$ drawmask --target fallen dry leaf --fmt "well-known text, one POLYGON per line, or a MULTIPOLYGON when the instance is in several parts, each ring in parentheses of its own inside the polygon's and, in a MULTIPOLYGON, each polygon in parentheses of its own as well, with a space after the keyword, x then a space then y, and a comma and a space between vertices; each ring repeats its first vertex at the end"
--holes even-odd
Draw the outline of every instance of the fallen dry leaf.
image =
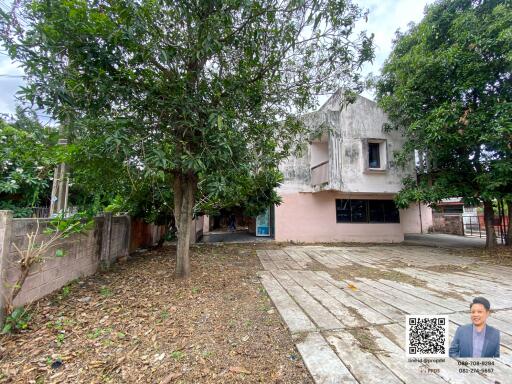
POLYGON ((180 373, 175 372, 177 373, 172 373, 170 374, 161 381, 160 384, 167 384, 176 379, 182 376, 184 374, 180 373))
POLYGON ((354 284, 350 283, 347 284, 348 288, 349 288, 354 291, 357 291, 358 289, 354 284))
POLYGON ((230 372, 235 373, 251 374, 251 372, 241 367, 234 366, 236 367, 230 367, 229 370, 230 372))
POLYGON ((271 376, 271 372, 280 372, 279 382, 311 384, 312 380, 302 363, 288 359, 291 350, 298 354, 289 334, 283 326, 277 311, 269 311, 269 298, 260 294, 262 286, 256 272, 263 270, 254 250, 276 245, 263 243, 256 245, 200 245, 191 250, 192 275, 189 281, 176 280, 173 275, 175 266, 175 247, 166 247, 158 251, 135 255, 125 263, 113 266, 110 271, 97 273, 70 285, 70 295, 64 298, 59 291, 36 302, 29 330, 13 336, 0 336, 0 372, 4 375, 0 382, 19 384, 34 382, 46 382, 101 383, 107 376, 112 383, 175 383, 238 384, 243 373, 244 383, 277 382, 271 376), (101 295, 101 288, 106 286, 112 295, 106 298, 101 295), (57 370, 51 369, 51 364, 59 359, 63 363, 57 370), (66 336, 57 344, 57 339, 61 333, 66 336))

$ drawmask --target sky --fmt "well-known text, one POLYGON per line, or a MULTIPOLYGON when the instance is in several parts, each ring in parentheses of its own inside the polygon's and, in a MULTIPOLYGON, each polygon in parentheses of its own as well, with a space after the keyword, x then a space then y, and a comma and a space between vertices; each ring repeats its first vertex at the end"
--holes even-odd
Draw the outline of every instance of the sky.
MULTIPOLYGON (((391 51, 393 38, 397 29, 404 31, 410 22, 419 22, 422 18, 425 5, 432 3, 434 0, 354 0, 363 8, 369 9, 368 22, 362 28, 375 35, 374 39, 376 47, 374 62, 365 65, 362 70, 364 75, 371 73, 378 75, 384 61, 388 56, 391 51)), ((12 63, 4 51, 0 49, 0 114, 13 114, 16 105, 15 94, 18 89, 23 83, 21 76, 23 76, 23 72, 16 63, 12 63)), ((374 94, 370 91, 365 91, 363 95, 372 99, 374 94)), ((43 114, 40 115, 41 120, 47 120, 43 114)))

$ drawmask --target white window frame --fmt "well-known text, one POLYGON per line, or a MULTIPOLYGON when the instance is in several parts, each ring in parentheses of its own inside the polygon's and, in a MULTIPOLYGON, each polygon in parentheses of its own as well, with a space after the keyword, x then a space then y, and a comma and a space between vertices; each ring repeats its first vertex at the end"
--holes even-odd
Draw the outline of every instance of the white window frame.
POLYGON ((369 138, 363 140, 363 150, 364 158, 363 156, 364 163, 364 167, 365 173, 382 173, 388 170, 387 139, 369 138), (379 144, 380 168, 374 168, 370 167, 369 160, 369 143, 375 143, 379 144))

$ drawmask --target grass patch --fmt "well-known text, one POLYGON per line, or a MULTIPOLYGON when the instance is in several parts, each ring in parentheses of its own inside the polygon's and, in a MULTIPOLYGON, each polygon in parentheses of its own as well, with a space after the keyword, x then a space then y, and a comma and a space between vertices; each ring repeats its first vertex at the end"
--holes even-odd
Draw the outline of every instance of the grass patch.
POLYGON ((100 289, 100 295, 105 298, 112 296, 113 294, 109 287, 103 286, 100 289))

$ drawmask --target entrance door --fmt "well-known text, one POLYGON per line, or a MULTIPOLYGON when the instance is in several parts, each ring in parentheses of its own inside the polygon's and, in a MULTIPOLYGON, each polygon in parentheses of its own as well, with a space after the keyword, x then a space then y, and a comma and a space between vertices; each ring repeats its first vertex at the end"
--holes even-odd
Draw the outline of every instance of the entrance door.
POLYGON ((264 211, 264 212, 256 217, 256 236, 266 236, 266 237, 270 236, 270 212, 268 208, 264 211))

